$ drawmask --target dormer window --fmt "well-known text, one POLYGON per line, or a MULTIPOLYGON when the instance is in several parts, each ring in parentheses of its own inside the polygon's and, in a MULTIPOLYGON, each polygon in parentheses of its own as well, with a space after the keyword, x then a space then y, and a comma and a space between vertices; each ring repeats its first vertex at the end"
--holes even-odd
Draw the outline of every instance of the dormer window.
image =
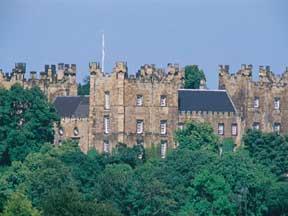
POLYGON ((275 97, 274 100, 274 108, 275 110, 279 110, 280 108, 280 98, 279 97, 275 97))
POLYGON ((161 95, 160 98, 160 106, 163 107, 167 106, 167 96, 165 95, 161 95))
POLYGON ((73 131, 74 135, 74 136, 78 136, 79 134, 79 130, 76 126, 73 131))
POLYGON ((143 95, 137 95, 136 98, 136 106, 143 106, 143 95))
POLYGON ((254 108, 259 108, 259 97, 254 97, 254 108))
POLYGON ((105 93, 104 100, 104 107, 107 111, 108 110, 110 109, 110 92, 106 91, 105 93))

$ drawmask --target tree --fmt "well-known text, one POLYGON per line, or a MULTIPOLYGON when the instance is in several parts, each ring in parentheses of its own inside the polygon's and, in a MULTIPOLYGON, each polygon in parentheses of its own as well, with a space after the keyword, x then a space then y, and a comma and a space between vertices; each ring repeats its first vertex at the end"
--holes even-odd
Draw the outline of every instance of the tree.
POLYGON ((189 65, 185 67, 185 79, 184 88, 189 89, 199 89, 201 80, 205 80, 206 82, 206 78, 204 73, 203 70, 199 69, 197 65, 189 65))
POLYGON ((90 93, 90 78, 89 76, 84 79, 84 83, 83 84, 79 83, 78 86, 78 95, 89 95, 90 93))
POLYGON ((209 150, 216 152, 218 151, 220 142, 218 136, 213 132, 213 128, 209 124, 205 123, 200 123, 192 121, 191 122, 187 122, 182 130, 177 130, 175 134, 175 138, 179 145, 179 148, 183 148, 187 149, 196 150, 204 149, 209 150))
POLYGON ((41 215, 39 211, 36 209, 32 207, 32 203, 31 202, 23 193, 19 192, 14 192, 8 200, 5 205, 3 214, 0 214, 2 216, 39 216, 41 215))
POLYGON ((35 87, 31 89, 23 89, 20 85, 13 85, 10 90, 0 90, 0 117, 0 165, 7 165, 11 163, 11 161, 18 160, 23 160, 29 153, 38 151, 43 143, 48 142, 53 142, 54 136, 53 123, 58 120, 54 107, 48 102, 46 98, 38 87, 35 87))
POLYGON ((258 162, 271 169, 272 172, 278 176, 288 173, 288 136, 284 136, 276 133, 264 133, 260 131, 256 130, 248 130, 246 134, 244 135, 243 140, 245 148, 248 150, 251 157, 258 162))

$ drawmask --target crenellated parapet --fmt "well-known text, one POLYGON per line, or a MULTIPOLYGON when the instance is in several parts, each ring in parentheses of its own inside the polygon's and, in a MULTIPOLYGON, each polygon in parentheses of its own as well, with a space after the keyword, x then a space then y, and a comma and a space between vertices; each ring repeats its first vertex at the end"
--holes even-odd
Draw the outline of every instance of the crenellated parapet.
POLYGON ((77 86, 76 77, 77 69, 76 64, 68 64, 60 63, 56 66, 55 64, 48 65, 48 64, 44 66, 44 70, 37 75, 37 71, 30 71, 29 75, 26 75, 26 63, 16 63, 15 66, 10 73, 4 73, 4 71, 0 69, 0 86, 8 89, 13 85, 17 83, 26 88, 30 88, 34 86, 38 86, 47 96, 49 100, 53 100, 55 96, 77 95, 77 86))

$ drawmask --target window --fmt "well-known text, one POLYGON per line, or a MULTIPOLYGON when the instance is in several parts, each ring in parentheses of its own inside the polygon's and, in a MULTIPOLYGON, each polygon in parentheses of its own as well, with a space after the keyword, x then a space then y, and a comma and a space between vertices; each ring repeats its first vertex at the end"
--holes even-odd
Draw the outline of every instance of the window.
POLYGON ((259 97, 255 97, 254 100, 254 108, 259 108, 259 97))
POLYGON ((142 138, 136 140, 136 145, 141 147, 141 150, 139 154, 138 155, 138 159, 143 159, 144 151, 143 152, 144 148, 143 150, 144 146, 144 142, 142 138))
POLYGON ((184 126, 184 124, 183 123, 179 123, 178 125, 178 129, 183 130, 184 126))
POLYGON ((62 127, 60 127, 58 131, 59 135, 62 136, 64 135, 64 128, 62 127))
POLYGON ((260 128, 260 123, 258 122, 254 122, 252 128, 255 130, 259 130, 260 128))
POLYGON ((109 92, 105 92, 104 101, 104 109, 108 110, 109 108, 110 110, 110 93, 109 92))
POLYGON ((167 121, 165 120, 161 120, 160 123, 160 134, 164 135, 165 134, 167 133, 167 121))
POLYGON ((143 124, 144 126, 143 120, 137 120, 136 123, 136 133, 138 134, 142 134, 143 132, 143 124))
POLYGON ((104 133, 108 134, 109 133, 110 121, 109 116, 104 116, 104 133))
POLYGON ((273 128, 274 132, 275 132, 279 133, 281 129, 281 124, 279 123, 274 123, 273 128))
POLYGON ((143 106, 143 95, 137 95, 136 100, 136 105, 139 106, 143 106))
POLYGON ((109 141, 108 140, 104 140, 103 143, 103 152, 105 153, 109 153, 110 148, 109 143, 109 141))
POLYGON ((167 141, 165 140, 161 140, 161 144, 160 153, 161 158, 165 158, 166 157, 167 147, 167 141))
POLYGON ((237 124, 232 124, 231 128, 231 132, 232 136, 237 136, 238 134, 238 129, 237 124))
POLYGON ((280 108, 280 99, 281 98, 278 97, 274 98, 274 108, 275 110, 279 110, 280 108))
POLYGON ((79 134, 79 130, 76 126, 73 131, 74 135, 74 136, 78 136, 79 134))
POLYGON ((160 106, 162 107, 167 106, 167 96, 165 95, 161 95, 160 98, 160 106))
POLYGON ((219 123, 218 126, 218 134, 220 135, 224 135, 224 123, 219 123))

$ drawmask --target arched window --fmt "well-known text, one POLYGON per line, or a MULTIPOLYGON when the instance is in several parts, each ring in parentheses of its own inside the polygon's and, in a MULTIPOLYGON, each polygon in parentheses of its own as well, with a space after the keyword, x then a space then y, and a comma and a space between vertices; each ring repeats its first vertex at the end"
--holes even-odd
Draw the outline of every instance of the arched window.
POLYGON ((79 130, 76 126, 73 131, 74 135, 74 136, 78 136, 79 134, 79 130))

